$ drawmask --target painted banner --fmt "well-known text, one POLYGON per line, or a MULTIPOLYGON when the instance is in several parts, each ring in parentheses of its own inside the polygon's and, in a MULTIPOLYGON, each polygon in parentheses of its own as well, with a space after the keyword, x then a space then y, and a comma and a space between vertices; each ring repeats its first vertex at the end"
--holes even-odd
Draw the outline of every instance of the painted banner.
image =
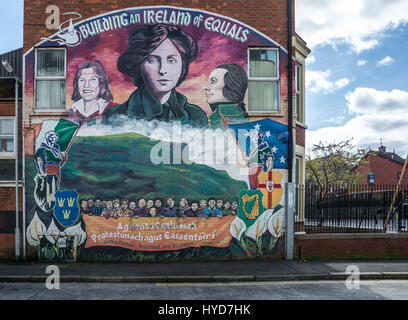
POLYGON ((178 218, 140 218, 136 220, 131 218, 123 217, 116 219, 106 219, 102 217, 84 215, 84 219, 86 226, 87 240, 84 248, 96 246, 117 246, 133 250, 148 251, 160 251, 184 249, 184 248, 208 246, 217 247, 227 247, 231 241, 232 237, 229 230, 231 221, 235 218, 233 215, 224 217, 204 218, 199 219, 195 218, 186 218, 182 219, 178 218))

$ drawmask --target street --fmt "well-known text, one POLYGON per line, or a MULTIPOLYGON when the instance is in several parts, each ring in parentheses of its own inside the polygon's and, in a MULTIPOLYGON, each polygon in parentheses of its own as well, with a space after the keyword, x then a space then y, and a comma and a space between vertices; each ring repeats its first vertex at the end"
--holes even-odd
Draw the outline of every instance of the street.
POLYGON ((269 282, 215 283, 60 283, 60 289, 48 290, 44 283, 0 283, 0 300, 139 300, 276 300, 401 300, 408 300, 408 280, 361 280, 358 289, 347 289, 345 281, 311 281, 269 282))

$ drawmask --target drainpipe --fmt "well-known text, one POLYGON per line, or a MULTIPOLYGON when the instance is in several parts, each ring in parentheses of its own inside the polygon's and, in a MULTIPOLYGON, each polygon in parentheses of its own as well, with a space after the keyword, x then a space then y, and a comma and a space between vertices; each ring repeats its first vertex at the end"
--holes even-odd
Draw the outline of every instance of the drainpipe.
POLYGON ((20 260, 20 239, 19 216, 19 163, 18 158, 19 154, 18 149, 19 145, 18 144, 19 136, 18 131, 19 133, 18 126, 18 88, 19 88, 17 79, 15 79, 15 132, 14 136, 15 140, 15 169, 16 191, 15 199, 16 203, 15 207, 16 209, 16 217, 15 240, 15 249, 16 261, 19 262, 20 260))
POLYGON ((290 184, 293 180, 293 119, 293 64, 292 33, 292 0, 287 0, 288 18, 288 126, 289 130, 288 153, 288 181, 290 184))

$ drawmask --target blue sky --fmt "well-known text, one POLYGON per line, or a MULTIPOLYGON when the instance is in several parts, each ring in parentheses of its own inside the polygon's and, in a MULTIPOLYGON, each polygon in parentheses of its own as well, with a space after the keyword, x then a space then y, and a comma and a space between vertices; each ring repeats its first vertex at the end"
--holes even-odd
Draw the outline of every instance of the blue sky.
POLYGON ((350 50, 350 45, 341 45, 335 49, 331 45, 318 46, 314 48, 312 55, 316 61, 307 65, 307 69, 312 71, 320 70, 324 71, 328 69, 331 70, 329 79, 333 81, 343 78, 349 79, 349 84, 333 92, 313 92, 307 89, 307 111, 306 116, 309 129, 314 130, 324 127, 331 123, 338 126, 343 125, 349 120, 353 118, 353 115, 347 112, 345 95, 351 91, 358 87, 366 87, 389 91, 396 89, 408 91, 408 85, 406 69, 400 66, 408 66, 408 56, 406 53, 408 50, 408 26, 405 25, 395 30, 389 30, 386 37, 379 46, 359 54, 350 50), (395 60, 389 65, 377 66, 376 63, 388 56, 395 60), (358 66, 358 61, 364 61, 364 65, 358 66))
POLYGON ((408 0, 344 0, 340 1, 324 0, 296 0, 296 30, 312 50, 306 69, 306 123, 308 127, 306 137, 308 154, 312 146, 320 141, 331 142, 353 138, 356 147, 377 149, 381 138, 388 151, 394 151, 404 158, 408 151, 408 140, 405 136, 408 132, 408 84, 407 80, 408 58, 408 0))
MULTIPOLYGON (((378 148, 381 137, 389 152, 394 150, 405 158, 408 151, 408 140, 406 136, 408 132, 408 81, 407 76, 408 54, 408 0, 344 0, 340 1, 326 0, 296 0, 296 30, 312 50, 311 56, 308 60, 306 75, 306 123, 308 127, 306 138, 308 151, 313 143, 321 141, 333 142, 352 138, 357 147, 365 147, 378 148)), ((0 10, 0 54, 23 46, 23 0, 0 0, 0 7, 8 10, 0 10)))
POLYGON ((0 54, 6 52, 19 48, 23 46, 23 0, 0 0, 0 42, 0 54))

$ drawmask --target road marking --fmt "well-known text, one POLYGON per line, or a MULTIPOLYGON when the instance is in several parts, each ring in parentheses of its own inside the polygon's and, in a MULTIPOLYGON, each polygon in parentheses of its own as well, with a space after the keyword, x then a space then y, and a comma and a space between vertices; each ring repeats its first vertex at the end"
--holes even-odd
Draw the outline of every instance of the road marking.
MULTIPOLYGON (((227 286, 254 286, 277 285, 290 285, 313 284, 344 284, 345 280, 304 280, 300 281, 280 281, 258 282, 225 282, 203 283, 156 283, 156 286, 165 287, 163 286, 178 287, 204 287, 227 286)), ((379 284, 377 283, 385 284, 400 283, 408 283, 408 280, 380 279, 376 279, 374 280, 360 280, 360 284, 370 285, 379 284)))

